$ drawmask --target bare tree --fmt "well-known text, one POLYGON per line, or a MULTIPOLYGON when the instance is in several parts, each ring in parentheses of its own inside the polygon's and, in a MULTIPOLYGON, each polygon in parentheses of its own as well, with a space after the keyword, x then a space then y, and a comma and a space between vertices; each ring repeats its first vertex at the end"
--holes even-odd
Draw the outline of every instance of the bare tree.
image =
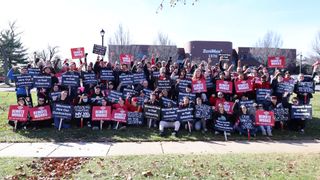
POLYGON ((312 44, 314 52, 318 55, 316 56, 320 56, 320 32, 319 30, 315 37, 315 39, 312 44))
POLYGON ((52 46, 48 45, 47 49, 44 49, 41 51, 36 52, 36 56, 44 61, 52 61, 59 55, 57 55, 59 52, 59 47, 57 46, 52 46))
POLYGON ((158 32, 157 38, 155 42, 154 41, 155 46, 151 46, 153 47, 149 49, 150 54, 154 54, 157 57, 163 60, 167 60, 171 57, 176 60, 178 55, 177 52, 178 51, 176 46, 170 39, 167 34, 161 33, 163 32, 158 32))
MULTIPOLYGON (((116 47, 116 48, 112 50, 112 56, 119 57, 120 54, 125 53, 132 53, 130 52, 130 48, 131 40, 129 30, 125 30, 122 25, 123 24, 119 24, 118 28, 114 34, 109 40, 109 45, 117 45, 112 47, 116 47)), ((111 54, 109 51, 109 59, 111 58, 110 55, 111 54)), ((110 60, 113 61, 114 61, 114 59, 110 60)), ((108 48, 109 50, 110 52, 110 48, 108 48)))

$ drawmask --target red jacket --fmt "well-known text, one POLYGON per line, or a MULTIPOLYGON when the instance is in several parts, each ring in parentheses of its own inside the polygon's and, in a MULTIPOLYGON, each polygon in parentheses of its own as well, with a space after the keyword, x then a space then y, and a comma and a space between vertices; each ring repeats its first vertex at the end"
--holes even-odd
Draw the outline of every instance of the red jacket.
POLYGON ((255 83, 254 86, 254 90, 259 89, 271 89, 271 85, 270 82, 258 82, 260 83, 255 83))

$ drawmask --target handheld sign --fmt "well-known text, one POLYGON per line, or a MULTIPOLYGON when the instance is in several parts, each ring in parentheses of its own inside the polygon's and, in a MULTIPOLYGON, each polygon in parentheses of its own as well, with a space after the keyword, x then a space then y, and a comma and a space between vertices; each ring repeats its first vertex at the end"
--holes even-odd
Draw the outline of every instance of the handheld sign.
POLYGON ((254 101, 252 100, 243 100, 239 101, 239 108, 242 104, 243 105, 248 109, 252 108, 254 103, 254 101))
POLYGON ((111 106, 93 106, 92 109, 92 121, 106 121, 111 120, 112 116, 111 111, 111 106))
POLYGON ((240 127, 243 129, 254 129, 253 121, 253 117, 252 119, 251 116, 246 114, 246 115, 244 114, 242 115, 240 115, 239 120, 240 123, 240 127))
POLYGON ((256 113, 256 120, 255 118, 256 125, 265 126, 274 126, 275 122, 274 113, 271 111, 257 110, 256 113))
POLYGON ((128 125, 142 125, 144 120, 143 117, 143 113, 139 112, 128 112, 127 115, 128 115, 127 122, 128 125))
POLYGON ((275 117, 275 121, 288 121, 289 119, 289 109, 287 108, 277 108, 273 109, 273 110, 275 117))
POLYGON ((10 105, 9 110, 8 116, 8 120, 14 121, 18 121, 23 122, 27 121, 28 113, 28 107, 26 106, 10 105))
POLYGON ((219 102, 217 99, 216 104, 216 105, 215 109, 218 110, 218 105, 221 103, 223 105, 224 109, 227 113, 228 114, 233 114, 233 110, 234 102, 229 102, 225 101, 219 102))
POLYGON ((29 111, 31 118, 32 121, 36 121, 47 120, 52 118, 51 109, 49 105, 45 106, 35 107, 29 109, 29 111))
POLYGON ((207 92, 206 81, 205 79, 200 79, 202 80, 192 80, 192 92, 195 93, 207 92))
POLYGON ((256 92, 256 101, 259 102, 263 102, 270 101, 270 98, 266 98, 271 96, 271 89, 257 89, 256 92))
POLYGON ((285 56, 271 56, 273 57, 268 57, 268 67, 271 68, 284 68, 285 66, 285 56))
POLYGON ((292 93, 294 89, 294 85, 289 83, 290 82, 280 82, 282 83, 278 83, 276 88, 276 92, 279 93, 283 93, 285 92, 292 93))
POLYGON ((34 75, 40 75, 40 69, 38 68, 28 68, 28 74, 33 76, 34 75))
POLYGON ((92 84, 95 85, 99 82, 98 81, 96 77, 95 73, 88 73, 86 72, 82 74, 83 80, 83 84, 86 85, 92 84))
POLYGON ((314 83, 312 82, 298 82, 297 85, 297 91, 300 93, 314 93, 314 83))
POLYGON ((153 71, 152 73, 152 77, 155 78, 159 78, 160 74, 160 72, 158 71, 153 71))
POLYGON ((61 85, 65 86, 78 87, 79 87, 80 83, 80 79, 79 74, 72 72, 67 72, 63 74, 62 73, 61 85))
POLYGON ((60 91, 58 92, 51 92, 49 97, 51 97, 49 98, 53 101, 56 101, 60 99, 61 97, 61 92, 60 91))
POLYGON ((177 116, 178 118, 177 112, 178 108, 162 108, 161 111, 161 120, 166 121, 177 121, 177 116))
POLYGON ((145 75, 142 71, 142 73, 134 73, 133 76, 133 83, 135 84, 139 84, 143 82, 146 78, 145 79, 145 75))
POLYGON ((19 75, 15 76, 15 81, 16 87, 32 87, 33 84, 32 77, 31 75, 19 75))
POLYGON ((85 57, 85 52, 84 47, 79 47, 81 48, 71 48, 71 53, 72 59, 80 59, 85 57))
POLYGON ((102 46, 100 45, 94 44, 93 49, 93 53, 96 54, 103 56, 106 54, 106 49, 108 49, 104 46, 102 46))
POLYGON ((187 73, 186 76, 187 79, 192 79, 193 75, 192 73, 187 73))
POLYGON ((190 93, 185 93, 179 92, 178 101, 179 103, 183 102, 183 98, 186 96, 189 97, 190 102, 194 102, 195 103, 196 98, 196 94, 190 93))
POLYGON ((144 114, 145 118, 157 120, 160 120, 160 107, 156 106, 148 105, 144 105, 144 114))
POLYGON ((127 111, 126 111, 121 108, 117 109, 116 109, 112 111, 112 120, 118 122, 126 123, 127 121, 127 111))
POLYGON ((166 107, 176 107, 177 105, 178 104, 174 101, 168 98, 164 97, 162 97, 161 100, 165 108, 166 107))
POLYGON ((133 56, 130 54, 120 54, 120 63, 123 64, 131 64, 131 61, 133 61, 133 56))
POLYGON ((73 113, 72 107, 71 105, 55 103, 54 105, 53 103, 52 114, 54 118, 57 118, 68 119, 72 119, 72 113, 73 115, 72 111, 73 113))
POLYGON ((34 75, 33 78, 33 86, 37 88, 51 88, 52 83, 52 79, 51 76, 44 76, 38 75, 34 75))
POLYGON ((245 80, 247 81, 235 81, 235 88, 237 93, 241 93, 248 92, 253 90, 253 86, 251 81, 249 80, 245 80))
POLYGON ((229 81, 217 80, 216 83, 216 92, 231 93, 232 93, 233 87, 233 83, 229 81))
POLYGON ((312 106, 310 105, 297 105, 299 106, 292 105, 291 108, 291 119, 312 119, 312 106))
POLYGON ((110 102, 113 100, 118 101, 120 97, 121 99, 123 95, 123 93, 113 90, 111 90, 107 98, 110 102))
POLYGON ((119 79, 122 85, 123 86, 132 85, 133 83, 133 75, 129 74, 123 74, 119 76, 119 79))
POLYGON ((90 118, 91 116, 91 108, 88 104, 87 106, 74 106, 74 118, 77 119, 86 118, 90 118))
POLYGON ((220 131, 228 132, 232 132, 233 131, 233 127, 230 121, 227 120, 225 116, 222 116, 218 117, 215 121, 215 125, 214 123, 215 130, 220 131))
POLYGON ((195 108, 195 118, 206 119, 211 119, 212 115, 212 110, 211 106, 210 106, 203 104, 201 105, 196 105, 195 108))
POLYGON ((124 88, 123 91, 123 97, 128 98, 128 96, 132 97, 136 95, 138 92, 133 89, 124 88))
POLYGON ((179 85, 178 83, 179 91, 180 92, 186 92, 186 87, 192 83, 190 79, 183 79, 179 80, 179 85))
POLYGON ((157 88, 160 90, 170 90, 171 88, 171 81, 169 80, 158 80, 157 88))
POLYGON ((194 119, 194 108, 185 108, 183 109, 178 109, 177 112, 178 116, 178 120, 184 122, 193 121, 194 119))
POLYGON ((207 77, 206 80, 206 87, 209 88, 213 88, 213 82, 212 77, 207 77))
POLYGON ((100 72, 100 79, 103 80, 107 80, 112 81, 116 78, 114 78, 113 70, 102 69, 100 72))

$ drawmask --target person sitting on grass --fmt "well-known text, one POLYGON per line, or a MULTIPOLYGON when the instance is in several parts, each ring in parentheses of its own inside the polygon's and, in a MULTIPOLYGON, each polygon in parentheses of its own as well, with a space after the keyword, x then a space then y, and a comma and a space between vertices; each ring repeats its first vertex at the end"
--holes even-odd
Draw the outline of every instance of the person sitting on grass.
MULTIPOLYGON (((205 118, 196 118, 195 121, 195 128, 198 132, 199 131, 202 129, 202 133, 204 133, 208 131, 207 126, 207 120, 209 119, 205 118)), ((202 106, 204 105, 202 101, 202 98, 198 97, 196 100, 196 106, 202 106)))
POLYGON ((255 123, 254 116, 250 114, 249 113, 247 107, 245 105, 241 105, 240 108, 240 113, 238 115, 236 124, 236 128, 239 132, 240 135, 245 134, 247 134, 248 130, 249 130, 251 136, 256 136, 256 129, 254 125, 255 123))
MULTIPOLYGON (((214 113, 213 117, 213 120, 216 125, 217 121, 217 120, 222 121, 230 121, 228 122, 233 123, 229 120, 231 119, 230 117, 224 109, 224 107, 222 103, 220 103, 219 102, 218 107, 217 111, 214 113)), ((217 135, 224 132, 220 131, 222 130, 215 129, 215 135, 217 135)), ((226 134, 226 135, 230 136, 231 135, 228 131, 226 134)))
MULTIPOLYGON (((15 123, 17 123, 16 128, 17 129, 22 129, 20 128, 27 129, 27 127, 26 127, 28 122, 24 122, 14 121, 9 120, 8 123, 10 125, 13 127, 15 127, 15 123)), ((20 106, 27 106, 27 105, 26 101, 24 97, 19 97, 17 101, 17 105, 20 106)))
MULTIPOLYGON (((164 136, 165 134, 164 129, 167 128, 174 128, 174 131, 172 133, 173 136, 177 137, 179 129, 180 129, 180 121, 177 119, 168 121, 162 120, 160 120, 159 125, 159 134, 160 136, 164 136)), ((170 103, 168 108, 172 107, 172 104, 170 103)))

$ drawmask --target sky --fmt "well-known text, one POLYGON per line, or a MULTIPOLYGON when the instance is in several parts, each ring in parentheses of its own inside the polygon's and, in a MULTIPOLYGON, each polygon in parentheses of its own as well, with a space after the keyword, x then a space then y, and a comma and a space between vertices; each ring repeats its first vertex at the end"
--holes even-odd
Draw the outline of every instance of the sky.
POLYGON ((183 47, 189 41, 197 40, 230 41, 234 44, 232 48, 252 46, 269 31, 273 31, 281 35, 283 42, 283 48, 297 48, 297 54, 301 52, 305 56, 312 55, 312 42, 320 28, 320 1, 315 0, 200 0, 192 5, 193 0, 186 0, 186 5, 178 2, 175 7, 170 7, 170 0, 163 0, 163 9, 157 13, 156 12, 162 0, 37 0, 1 0, 0 21, 0 30, 8 27, 8 23, 16 21, 18 31, 22 32, 21 39, 31 56, 34 51, 45 49, 48 45, 61 47, 59 55, 66 59, 71 57, 70 48, 84 47, 89 54, 88 59, 97 58, 92 52, 93 44, 101 44, 100 29, 106 30, 105 43, 113 35, 120 23, 129 31, 133 44, 153 44, 159 32, 167 34, 170 40, 179 47, 183 47))

